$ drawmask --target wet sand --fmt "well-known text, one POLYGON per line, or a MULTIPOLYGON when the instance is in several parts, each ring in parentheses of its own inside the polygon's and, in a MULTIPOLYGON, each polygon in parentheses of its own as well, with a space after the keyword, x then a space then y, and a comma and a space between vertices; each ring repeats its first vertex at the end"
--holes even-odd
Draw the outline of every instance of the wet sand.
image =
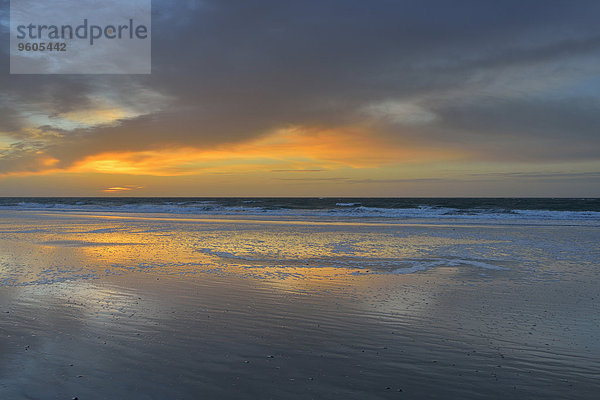
POLYGON ((440 398, 595 399, 600 389, 600 261, 600 226, 536 221, 506 224, 495 221, 405 221, 296 219, 184 218, 174 215, 83 214, 0 211, 0 399, 89 399, 302 398, 337 399, 440 398))

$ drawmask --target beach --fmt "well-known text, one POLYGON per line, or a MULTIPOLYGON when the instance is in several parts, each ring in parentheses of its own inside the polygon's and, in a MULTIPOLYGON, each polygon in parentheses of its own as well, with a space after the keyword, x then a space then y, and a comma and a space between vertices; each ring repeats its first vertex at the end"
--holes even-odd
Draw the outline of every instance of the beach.
POLYGON ((0 210, 0 399, 193 399, 197 398, 434 399, 551 399, 593 399, 600 390, 600 246, 600 218, 592 211, 534 211, 508 214, 399 210, 407 215, 363 212, 350 200, 327 210, 258 211, 216 212, 214 208, 188 214, 174 208, 163 210, 134 204, 136 209, 66 206, 62 208, 20 203, 0 210))
POLYGON ((0 400, 600 400, 600 1, 522 1, 422 0, 418 1, 126 0, 0 0, 0 34, 4 43, 0 87, 0 400))

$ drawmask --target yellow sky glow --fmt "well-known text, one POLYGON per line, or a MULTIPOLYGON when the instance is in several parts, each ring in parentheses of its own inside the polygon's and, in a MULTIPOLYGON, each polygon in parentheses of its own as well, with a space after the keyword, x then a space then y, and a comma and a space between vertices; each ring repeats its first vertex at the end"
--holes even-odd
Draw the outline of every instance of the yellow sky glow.
POLYGON ((279 169, 297 170, 312 169, 334 169, 343 167, 362 168, 371 168, 389 164, 397 164, 421 162, 431 159, 456 159, 459 155, 453 152, 434 149, 423 149, 391 143, 362 131, 345 130, 309 131, 294 128, 277 131, 264 137, 247 142, 213 149, 179 148, 131 152, 119 152, 103 153, 90 156, 74 164, 68 171, 80 173, 87 172, 138 175, 171 176, 194 174, 201 172, 221 173, 226 172, 261 171, 279 169))

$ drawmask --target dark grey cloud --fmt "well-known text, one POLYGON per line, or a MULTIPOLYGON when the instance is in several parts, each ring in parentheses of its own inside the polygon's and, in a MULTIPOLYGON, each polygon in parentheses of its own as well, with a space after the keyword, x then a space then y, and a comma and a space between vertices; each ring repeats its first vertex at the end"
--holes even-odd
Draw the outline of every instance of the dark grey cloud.
POLYGON ((17 111, 12 108, 5 106, 0 108, 0 131, 9 132, 15 131, 19 130, 22 125, 23 125, 20 119, 17 111))
MULTIPOLYGON (((24 144, 36 141, 35 147, 60 160, 58 165, 65 168, 82 157, 102 151, 155 149, 184 144, 201 148, 248 139, 284 126, 299 125, 329 128, 369 122, 375 134, 426 144, 460 146, 472 152, 474 159, 575 160, 597 159, 598 98, 585 97, 568 91, 569 87, 598 73, 600 40, 600 3, 596 1, 423 1, 370 1, 336 0, 283 2, 279 0, 212 0, 177 2, 158 0, 153 1, 153 74, 149 76, 8 76, 8 32, 0 26, 1 68, 0 130, 24 144), (119 106, 140 109, 139 116, 108 126, 60 131, 59 137, 27 138, 22 131, 28 122, 22 114, 29 109, 54 116, 91 107, 98 97, 109 99, 119 106), (433 122, 416 127, 366 116, 364 109, 388 100, 420 105, 437 117, 433 122)), ((12 149, 5 150, 0 162, 0 172, 37 164, 36 153, 12 149)), ((8 0, 0 0, 0 19, 6 19, 8 0)))
POLYGON ((506 99, 486 98, 476 101, 458 101, 454 103, 443 103, 432 107, 432 111, 439 117, 433 125, 413 130, 412 135, 427 136, 430 142, 444 143, 449 146, 477 149, 489 159, 500 160, 534 160, 549 161, 582 160, 597 160, 599 156, 597 149, 600 148, 600 98, 570 98, 558 99, 530 98, 524 97, 506 99))
POLYGON ((471 132, 491 132, 497 137, 505 136, 515 140, 523 136, 530 137, 537 140, 550 139, 567 139, 571 141, 584 142, 596 139, 600 133, 600 99, 593 98, 540 99, 523 98, 519 99, 501 100, 492 99, 475 103, 453 104, 446 104, 434 110, 441 118, 442 124, 450 129, 471 132))

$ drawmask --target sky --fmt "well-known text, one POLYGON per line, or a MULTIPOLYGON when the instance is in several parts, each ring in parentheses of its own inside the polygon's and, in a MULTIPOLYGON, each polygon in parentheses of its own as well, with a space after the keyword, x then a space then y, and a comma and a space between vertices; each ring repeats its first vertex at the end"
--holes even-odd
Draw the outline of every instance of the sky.
POLYGON ((152 75, 9 75, 9 0, 0 0, 0 196, 436 196, 490 196, 599 197, 600 189, 600 1, 479 0, 295 0, 152 0, 152 75))

